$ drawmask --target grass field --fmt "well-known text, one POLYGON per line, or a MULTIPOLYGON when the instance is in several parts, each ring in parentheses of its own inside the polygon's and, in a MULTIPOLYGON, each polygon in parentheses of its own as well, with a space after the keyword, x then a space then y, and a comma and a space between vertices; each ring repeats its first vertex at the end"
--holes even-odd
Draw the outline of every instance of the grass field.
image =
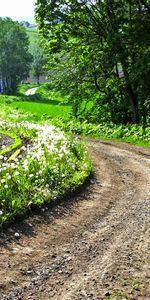
MULTIPOLYGON (((18 96, 11 96, 1 95, 0 98, 0 107, 5 106, 4 110, 8 114, 10 114, 11 109, 15 109, 19 113, 21 112, 26 114, 26 120, 31 121, 41 121, 57 117, 61 117, 65 119, 69 117, 71 110, 71 106, 66 102, 66 98, 62 100, 61 96, 57 93, 51 92, 48 88, 47 84, 43 84, 43 85, 37 87, 36 95, 29 96, 25 96, 24 94, 27 89, 34 87, 36 87, 35 83, 34 85, 21 85, 18 90, 18 96)), ((1 110, 2 112, 2 107, 1 110)))
POLYGON ((29 113, 33 114, 33 118, 34 120, 38 120, 42 118, 51 118, 60 116, 65 117, 69 114, 70 110, 70 107, 67 105, 62 104, 58 101, 54 100, 50 100, 49 103, 41 103, 35 102, 30 100, 30 101, 17 102, 13 102, 11 105, 12 107, 16 109, 20 109, 25 112, 29 112, 29 113))

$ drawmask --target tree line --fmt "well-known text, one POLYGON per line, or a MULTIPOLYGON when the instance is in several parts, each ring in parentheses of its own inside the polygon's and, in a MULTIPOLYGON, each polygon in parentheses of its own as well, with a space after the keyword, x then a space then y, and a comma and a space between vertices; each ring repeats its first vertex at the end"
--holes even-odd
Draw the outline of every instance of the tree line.
POLYGON ((150 110, 150 86, 149 82, 150 74, 150 6, 149 1, 145 0, 83 0, 54 0, 50 1, 42 0, 36 0, 36 17, 39 29, 43 36, 43 43, 47 53, 47 71, 49 75, 52 86, 58 89, 64 94, 68 94, 73 108, 74 115, 78 117, 84 117, 95 122, 104 121, 112 121, 116 123, 137 123, 141 122, 145 123, 149 121, 150 110))
POLYGON ((28 76, 31 65, 32 60, 32 56, 29 52, 29 41, 26 32, 25 28, 18 23, 13 21, 9 18, 0 18, 0 92, 11 92, 15 91, 17 86, 20 81, 24 79, 28 76))
POLYGON ((40 38, 38 34, 35 40, 34 51, 30 51, 30 42, 25 28, 22 23, 16 22, 9 18, 0 18, 0 93, 12 93, 16 92, 18 84, 22 81, 27 79, 31 71, 33 75, 39 82, 39 78, 43 73, 43 66, 45 62, 43 51, 41 47, 40 38))

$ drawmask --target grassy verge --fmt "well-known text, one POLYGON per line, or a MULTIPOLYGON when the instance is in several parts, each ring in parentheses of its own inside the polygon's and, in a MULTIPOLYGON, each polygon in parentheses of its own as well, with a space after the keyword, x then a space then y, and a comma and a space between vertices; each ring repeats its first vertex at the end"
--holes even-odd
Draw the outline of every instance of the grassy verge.
POLYGON ((8 131, 10 137, 19 134, 30 137, 30 141, 20 147, 20 151, 14 153, 11 157, 11 160, 7 155, 8 153, 1 154, 0 159, 0 225, 8 221, 25 212, 34 205, 40 206, 66 194, 73 191, 83 184, 85 180, 90 174, 92 167, 86 148, 84 144, 74 139, 69 135, 64 134, 61 130, 51 125, 45 124, 41 125, 25 121, 20 123, 16 121, 16 123, 5 121, 1 121, 1 126, 5 128, 5 135, 8 131))
POLYGON ((88 136, 95 138, 99 138, 104 139, 113 140, 130 143, 133 144, 144 147, 150 147, 150 126, 144 127, 141 125, 133 125, 129 124, 128 126, 123 125, 107 124, 108 123, 96 125, 91 123, 83 122, 82 123, 76 120, 72 120, 65 122, 67 121, 60 119, 58 119, 53 121, 54 124, 57 123, 57 126, 61 127, 64 131, 70 132, 74 134, 88 136))
POLYGON ((92 169, 91 162, 84 144, 72 138, 70 134, 65 134, 59 129, 45 121, 50 119, 49 112, 53 118, 56 114, 64 117, 70 109, 66 103, 62 102, 59 96, 52 93, 47 97, 47 86, 39 87, 39 91, 36 96, 24 97, 24 92, 29 88, 34 86, 20 86, 17 96, 12 96, 0 95, 0 106, 1 132, 5 135, 13 138, 13 144, 6 148, 4 152, 1 148, 0 165, 0 224, 5 223, 19 215, 24 213, 30 208, 34 206, 40 206, 57 198, 62 197, 67 193, 74 191, 83 184, 85 180, 90 174, 92 169), (20 136, 23 136, 27 142, 22 146, 20 136), (17 149, 18 148, 10 158, 10 151, 17 149), (36 120, 36 123, 30 122, 36 120), (27 106, 23 109, 24 104, 27 106))

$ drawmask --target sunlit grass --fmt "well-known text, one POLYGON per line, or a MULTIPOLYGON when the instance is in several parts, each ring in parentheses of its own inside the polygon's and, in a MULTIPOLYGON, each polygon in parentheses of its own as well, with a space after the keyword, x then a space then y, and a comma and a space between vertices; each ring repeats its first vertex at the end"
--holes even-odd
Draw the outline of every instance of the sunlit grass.
MULTIPOLYGON (((0 125, 5 131, 6 135, 13 133, 13 136, 17 135, 23 137, 22 143, 20 145, 20 151, 16 151, 10 156, 8 152, 0 152, 0 224, 13 218, 17 215, 24 213, 30 207, 34 205, 42 205, 61 196, 61 197, 66 193, 74 190, 82 184, 91 171, 91 163, 89 159, 85 145, 70 136, 66 135, 63 131, 52 125, 46 123, 42 125, 28 122, 18 122, 14 123, 5 121, 5 118, 0 121, 0 125), (26 139, 28 143, 23 144, 24 139, 26 139)), ((16 115, 15 113, 14 118, 15 120, 16 115)))
POLYGON ((52 105, 50 101, 48 102, 50 103, 40 103, 29 101, 26 101, 22 102, 15 102, 11 103, 11 106, 16 109, 18 109, 24 112, 28 112, 33 114, 33 119, 37 120, 43 118, 45 118, 46 120, 47 117, 52 118, 60 116, 65 117, 69 114, 71 110, 69 106, 64 105, 58 102, 55 102, 55 104, 52 100, 52 105))

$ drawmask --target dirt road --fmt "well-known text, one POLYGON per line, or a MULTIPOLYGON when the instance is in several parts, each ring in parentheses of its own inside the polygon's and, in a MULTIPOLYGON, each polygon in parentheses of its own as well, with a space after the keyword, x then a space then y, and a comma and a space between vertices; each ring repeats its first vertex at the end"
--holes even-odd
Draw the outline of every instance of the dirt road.
POLYGON ((150 149, 144 149, 124 144, 90 139, 88 142, 90 154, 95 168, 95 174, 89 186, 79 195, 64 202, 50 209, 46 208, 39 213, 12 226, 10 230, 1 234, 0 255, 0 299, 61 300, 82 300, 92 299, 96 300, 105 299, 105 296, 115 293, 120 294, 116 299, 131 299, 146 300, 150 299, 150 265, 149 232, 150 210, 150 149), (15 237, 15 232, 19 233, 19 237, 15 237), (126 297, 123 293, 128 294, 130 298, 126 297))

